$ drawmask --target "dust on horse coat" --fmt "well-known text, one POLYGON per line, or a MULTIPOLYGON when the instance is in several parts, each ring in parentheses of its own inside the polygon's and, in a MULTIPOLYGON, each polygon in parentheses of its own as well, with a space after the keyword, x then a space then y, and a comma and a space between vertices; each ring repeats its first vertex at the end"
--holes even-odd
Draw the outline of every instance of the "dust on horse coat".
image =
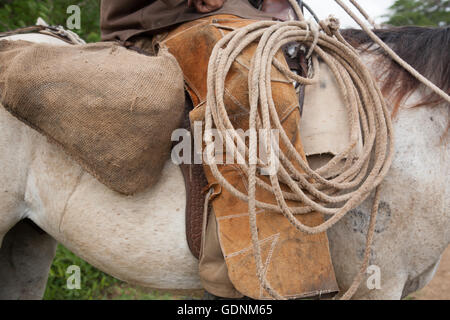
MULTIPOLYGON (((0 298, 38 298, 42 296, 57 241, 96 267, 122 280, 139 285, 164 289, 201 289, 198 274, 198 261, 190 254, 185 237, 185 210, 186 197, 183 178, 179 168, 168 160, 159 183, 152 189, 132 197, 122 196, 108 189, 84 171, 56 146, 0 108, 0 227, 0 244, 3 239, 0 255, 0 298), (24 222, 28 218, 42 229, 44 234, 24 222)), ((431 280, 442 254, 450 241, 450 205, 449 178, 450 174, 449 145, 439 141, 447 125, 448 105, 402 109, 395 121, 395 160, 388 176, 382 185, 382 199, 370 264, 379 267, 382 287, 371 291, 364 282, 355 297, 367 299, 398 299, 422 287, 431 280)), ((342 291, 348 288, 359 268, 363 254, 371 204, 371 197, 328 232, 333 261, 339 285, 342 291)), ((409 103, 419 100, 422 95, 418 90, 409 97, 409 103)), ((42 41, 42 35, 27 35, 25 40, 42 41)), ((363 56, 370 63, 374 61, 373 57, 368 53, 363 56)), ((44 41, 62 42, 48 37, 44 41)))

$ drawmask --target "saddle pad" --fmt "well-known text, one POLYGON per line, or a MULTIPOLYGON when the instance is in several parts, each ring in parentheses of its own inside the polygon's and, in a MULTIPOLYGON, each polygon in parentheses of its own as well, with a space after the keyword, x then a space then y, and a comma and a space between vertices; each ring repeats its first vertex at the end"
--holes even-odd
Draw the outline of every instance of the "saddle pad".
MULTIPOLYGON (((328 154, 335 156, 345 151, 351 141, 350 124, 350 119, 338 86, 333 74, 328 66, 324 63, 320 63, 320 80, 317 84, 306 86, 305 93, 305 98, 300 126, 300 131, 305 153, 308 156, 328 154)), ((358 156, 362 151, 362 141, 360 136, 358 146, 353 150, 358 156)))
POLYGON ((179 126, 183 114, 185 97, 182 72, 173 56, 163 49, 158 56, 146 56, 126 49, 114 43, 101 43, 72 46, 59 46, 21 41, 10 41, 2 40, 0 44, 0 84, 1 102, 9 112, 59 145, 87 171, 108 187, 120 193, 130 195, 152 186, 158 179, 170 152, 172 132, 179 126))
MULTIPOLYGON (((262 250, 262 256, 267 278, 274 288, 286 297, 299 298, 334 292, 338 290, 330 255, 327 234, 309 235, 299 232, 280 214, 260 210, 257 221, 262 250)), ((167 48, 177 59, 183 71, 190 95, 197 107, 190 113, 191 121, 204 121, 204 104, 206 96, 206 80, 208 60, 215 43, 231 29, 242 27, 254 21, 242 19, 227 15, 201 19, 183 25, 171 32, 161 44, 161 48, 167 48)), ((217 220, 220 245, 227 265, 229 278, 235 287, 241 294, 256 299, 268 299, 268 294, 261 288, 257 275, 253 252, 249 225, 248 204, 236 198, 223 187, 221 191, 211 202, 217 220)), ((244 130, 248 129, 248 66, 257 44, 244 52, 233 65, 227 78, 225 102, 228 114, 234 127, 244 130)), ((274 98, 277 110, 283 120, 283 126, 299 152, 303 154, 299 131, 300 114, 297 97, 293 85, 288 81, 274 68, 272 72, 274 98)), ((222 165, 219 169, 225 178, 242 192, 246 193, 246 178, 236 165, 222 165)), ((317 225, 325 221, 320 213, 312 213, 305 216, 298 216, 299 220, 308 225, 317 225)), ((274 197, 263 190, 257 190, 257 197, 267 202, 275 202, 274 197)), ((203 165, 209 184, 217 184, 207 165, 203 165)), ((276 57, 281 61, 285 61, 281 50, 276 57)))

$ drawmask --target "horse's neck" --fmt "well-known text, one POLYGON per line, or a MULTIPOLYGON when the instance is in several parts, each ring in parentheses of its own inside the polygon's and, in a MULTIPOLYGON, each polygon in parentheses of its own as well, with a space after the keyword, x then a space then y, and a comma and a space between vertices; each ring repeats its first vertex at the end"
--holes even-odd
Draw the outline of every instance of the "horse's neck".
MULTIPOLYGON (((404 100, 400 102, 400 107, 398 111, 392 114, 396 147, 399 152, 406 151, 402 156, 407 156, 408 154, 415 155, 426 152, 435 157, 442 152, 446 153, 446 158, 450 153, 450 144, 443 141, 447 129, 450 109, 448 104, 444 102, 438 105, 422 105, 423 100, 428 96, 429 92, 423 85, 405 95, 404 100)), ((361 58, 377 80, 380 87, 382 87, 386 77, 380 74, 380 65, 388 65, 392 62, 387 58, 383 58, 378 55, 367 53, 362 53, 361 58), (379 59, 387 59, 385 61, 379 59)), ((394 102, 396 98, 389 95, 385 97, 389 111, 394 112, 394 102)), ((446 165, 442 167, 450 174, 450 166, 446 165)), ((396 94, 394 89, 391 94, 396 94)), ((427 161, 423 160, 426 166, 427 161)), ((397 85, 402 86, 402 82, 397 85)))
MULTIPOLYGON (((378 86, 382 88, 384 83, 389 75, 386 71, 383 66, 389 66, 391 62, 390 58, 366 51, 360 51, 360 57, 362 61, 369 70, 376 81, 378 86)), ((427 93, 420 88, 409 93, 405 96, 404 101, 401 101, 401 106, 405 107, 414 106, 418 104, 424 97, 427 93)), ((392 108, 395 98, 389 95, 384 96, 388 104, 388 108, 392 108)), ((391 92, 395 94, 395 89, 391 92)), ((397 85, 401 86, 402 82, 397 85)))

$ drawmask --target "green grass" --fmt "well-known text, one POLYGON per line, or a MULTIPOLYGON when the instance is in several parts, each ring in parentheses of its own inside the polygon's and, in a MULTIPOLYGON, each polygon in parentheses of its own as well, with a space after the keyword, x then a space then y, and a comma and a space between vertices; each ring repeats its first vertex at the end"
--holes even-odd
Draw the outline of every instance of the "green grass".
POLYGON ((44 300, 135 300, 162 300, 175 299, 178 297, 165 293, 161 293, 157 291, 151 291, 141 288, 133 287, 100 271, 75 255, 63 246, 59 245, 49 274, 49 278, 44 296, 44 300), (69 290, 67 287, 67 280, 70 274, 66 274, 66 269, 72 265, 76 265, 80 267, 81 273, 81 290, 69 290))
POLYGON ((96 42, 100 41, 100 1, 96 0, 41 0, 37 1, 33 0, 0 0, 0 32, 12 30, 28 26, 34 25, 38 17, 42 18, 51 25, 59 25, 66 26, 66 22, 70 14, 66 13, 69 5, 78 5, 81 10, 81 30, 73 29, 76 33, 88 42, 96 42))

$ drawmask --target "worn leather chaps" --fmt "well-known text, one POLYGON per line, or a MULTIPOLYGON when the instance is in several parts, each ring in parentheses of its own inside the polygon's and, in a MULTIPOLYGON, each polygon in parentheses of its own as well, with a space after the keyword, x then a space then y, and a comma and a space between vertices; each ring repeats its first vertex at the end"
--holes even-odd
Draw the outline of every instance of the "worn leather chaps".
MULTIPOLYGON (((283 295, 290 298, 301 298, 321 295, 338 291, 326 233, 315 235, 307 235, 296 230, 282 214, 259 209, 257 219, 264 271, 273 288, 283 295)), ((219 15, 196 20, 179 26, 164 36, 158 46, 167 48, 177 59, 183 71, 186 86, 194 105, 194 110, 190 114, 191 123, 204 120, 205 103, 207 94, 207 71, 209 58, 215 43, 231 30, 242 27, 254 22, 229 15, 219 15)), ((221 250, 225 260, 229 278, 236 290, 243 295, 256 299, 267 299, 271 297, 261 288, 257 275, 249 224, 248 204, 236 198, 224 188, 219 187, 208 166, 203 165, 208 182, 218 193, 211 202, 217 223, 217 232, 221 250)), ((226 89, 225 104, 233 126, 244 130, 248 130, 248 86, 247 77, 252 57, 257 45, 253 44, 242 53, 233 64, 226 80, 226 89)), ((284 128, 299 153, 304 156, 299 130, 300 114, 298 99, 293 85, 273 67, 272 74, 272 92, 276 107, 284 128)), ((246 194, 247 178, 238 165, 220 165, 219 169, 225 178, 242 192, 246 194)), ((313 213, 297 217, 301 222, 310 226, 315 226, 323 223, 324 219, 320 213, 313 213)), ((276 204, 276 199, 272 194, 258 187, 256 199, 276 204)), ((282 51, 276 57, 280 62, 286 63, 282 51)), ((291 202, 290 205, 299 205, 291 202)), ((282 150, 287 150, 281 145, 282 150)))

